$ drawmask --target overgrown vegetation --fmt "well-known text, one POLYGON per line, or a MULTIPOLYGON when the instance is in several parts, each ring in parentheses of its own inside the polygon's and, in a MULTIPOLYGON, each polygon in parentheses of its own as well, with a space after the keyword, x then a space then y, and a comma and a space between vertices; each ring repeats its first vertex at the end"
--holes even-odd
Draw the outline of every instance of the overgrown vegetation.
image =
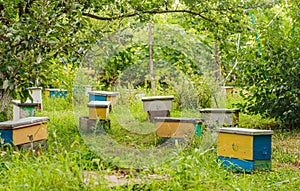
MULTIPOLYGON (((44 111, 38 115, 49 116, 51 120, 48 125, 49 130, 48 147, 34 151, 28 150, 21 150, 7 146, 1 148, 0 168, 1 176, 5 177, 0 180, 0 188, 4 190, 90 190, 130 190, 135 189, 150 190, 209 190, 249 190, 296 190, 300 187, 299 170, 299 132, 295 131, 289 133, 276 130, 273 139, 272 170, 252 173, 234 172, 223 169, 216 160, 216 144, 205 138, 207 134, 200 138, 194 138, 187 147, 164 162, 140 171, 133 169, 123 169, 117 166, 119 158, 107 158, 101 153, 93 152, 78 129, 78 120, 75 116, 71 102, 63 99, 44 99, 44 111), (118 183, 112 182, 106 178, 113 175, 120 178, 118 183)), ((117 109, 112 115, 113 122, 111 128, 108 132, 112 138, 121 144, 134 148, 144 148, 157 147, 159 143, 154 141, 156 137, 150 135, 146 140, 143 134, 132 134, 119 123, 119 119, 113 117, 121 115, 117 109)), ((145 122, 147 117, 141 110, 141 101, 137 98, 132 100, 130 112, 135 119, 145 122)), ((175 110, 170 115, 192 117, 199 116, 199 113, 189 111, 175 110)), ((253 123, 253 118, 241 116, 241 121, 246 124, 253 123)), ((263 128, 267 128, 264 123, 268 121, 257 118, 256 122, 263 128)), ((134 126, 141 131, 147 126, 134 126)), ((82 110, 88 110, 85 104, 82 110)))
POLYGON ((155 0, 151 1, 103 0, 67 0, 20 0, 8 1, 0 0, 0 84, 1 90, 0 113, 0 121, 12 119, 11 99, 20 99, 23 103, 29 96, 28 87, 39 86, 68 89, 68 99, 60 98, 52 99, 43 97, 44 110, 37 115, 50 117, 47 147, 33 150, 4 145, 0 149, 0 190, 297 190, 300 186, 300 161, 299 140, 300 99, 299 28, 299 9, 300 5, 298 1, 233 1, 155 0), (176 117, 201 117, 198 108, 214 107, 242 108, 239 126, 248 128, 271 129, 275 131, 273 139, 272 171, 256 171, 252 173, 235 172, 224 169, 216 159, 216 136, 203 127, 203 136, 193 138, 187 145, 173 144, 163 147, 164 140, 155 137, 155 125, 147 121, 147 115, 142 108, 141 97, 147 95, 174 95, 173 109, 170 115, 176 117), (88 115, 87 104, 88 98, 84 90, 91 85, 98 90, 120 91, 119 105, 113 106, 113 110, 110 114, 111 128, 98 129, 91 133, 78 127, 79 117, 88 115), (153 55, 155 88, 150 89, 151 79, 149 72, 149 39, 148 32, 149 22, 153 28, 153 55), (237 92, 227 96, 220 94, 220 85, 234 85, 237 92))

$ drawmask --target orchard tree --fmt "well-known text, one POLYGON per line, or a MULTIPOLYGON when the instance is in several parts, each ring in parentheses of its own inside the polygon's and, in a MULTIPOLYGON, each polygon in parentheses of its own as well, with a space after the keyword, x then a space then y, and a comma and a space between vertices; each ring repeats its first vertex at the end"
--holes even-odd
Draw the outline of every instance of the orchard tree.
POLYGON ((69 64, 76 65, 80 63, 81 56, 84 54, 88 41, 82 38, 82 32, 86 25, 86 21, 79 13, 75 11, 77 6, 73 1, 50 0, 20 0, 4 1, 0 0, 0 37, 1 41, 0 48, 0 88, 5 81, 9 83, 3 94, 0 105, 0 112, 4 109, 11 99, 17 97, 24 101, 26 100, 29 94, 26 88, 40 84, 45 84, 52 75, 53 68, 62 69, 69 64))
POLYGON ((300 124, 300 54, 299 47, 300 43, 299 22, 299 2, 294 1, 287 3, 285 2, 272 9, 264 9, 253 12, 253 17, 252 24, 255 25, 256 31, 253 31, 252 35, 258 37, 247 43, 253 46, 244 46, 239 54, 241 63, 237 67, 240 85, 244 87, 250 93, 245 96, 246 102, 244 106, 246 110, 252 113, 258 113, 281 120, 287 129, 299 128, 300 124))

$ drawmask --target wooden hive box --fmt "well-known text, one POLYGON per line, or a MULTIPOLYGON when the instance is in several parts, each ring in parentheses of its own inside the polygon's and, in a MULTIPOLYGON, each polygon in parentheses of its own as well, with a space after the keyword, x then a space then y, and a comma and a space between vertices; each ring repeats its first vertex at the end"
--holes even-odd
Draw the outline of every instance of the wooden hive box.
POLYGON ((46 97, 55 98, 66 98, 67 96, 67 90, 61 89, 50 88, 46 88, 44 92, 44 93, 46 97))
POLYGON ((182 118, 162 117, 155 117, 154 120, 156 123, 156 132, 157 136, 164 138, 190 138, 195 135, 200 136, 202 135, 202 122, 200 119, 194 118, 182 118))
POLYGON ((38 105, 38 103, 21 103, 21 101, 19 100, 12 100, 13 108, 13 120, 18 120, 22 118, 30 117, 34 117, 36 113, 36 108, 38 105))
POLYGON ((233 90, 234 87, 232 86, 221 86, 221 89, 226 93, 224 94, 228 95, 232 94, 233 90))
POLYGON ((236 126, 238 123, 239 119, 239 115, 240 109, 236 108, 231 109, 223 108, 206 108, 204 109, 200 109, 201 116, 205 122, 206 125, 214 127, 215 126, 221 126, 225 125, 236 126))
MULTIPOLYGON (((30 88, 26 88, 28 89, 33 100, 33 102, 38 104, 36 108, 40 110, 44 109, 42 107, 42 88, 40 87, 28 87, 30 88)), ((28 102, 32 101, 28 98, 27 101, 28 102)))
POLYGON ((99 119, 100 120, 107 120, 108 118, 110 106, 111 105, 111 101, 91 101, 88 103, 89 111, 89 119, 93 119, 95 120, 99 119))
POLYGON ((251 171, 256 170, 271 169, 271 162, 272 142, 272 138, 273 130, 246 129, 248 128, 217 128, 218 136, 218 140, 217 151, 218 159, 222 161, 222 165, 236 170, 240 170, 251 171))
POLYGON ((32 142, 34 142, 47 139, 48 135, 47 123, 50 119, 47 117, 27 117, 29 118, 24 118, 17 120, 10 121, 0 122, 0 129, 1 145, 8 143, 11 144, 16 145, 20 145, 32 142))
POLYGON ((117 103, 118 95, 119 97, 119 92, 100 91, 90 91, 88 92, 89 96, 89 101, 111 101, 111 104, 114 105, 117 103))
POLYGON ((150 121, 154 121, 154 118, 157 117, 170 117, 170 110, 172 110, 172 102, 174 98, 174 96, 150 96, 146 97, 142 97, 144 111, 147 111, 148 114, 148 118, 150 121))

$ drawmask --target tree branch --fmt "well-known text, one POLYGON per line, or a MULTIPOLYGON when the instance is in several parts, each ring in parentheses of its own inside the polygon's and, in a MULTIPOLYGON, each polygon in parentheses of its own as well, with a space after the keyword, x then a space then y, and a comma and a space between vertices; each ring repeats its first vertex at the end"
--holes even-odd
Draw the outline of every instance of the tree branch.
POLYGON ((217 22, 204 16, 200 13, 194 12, 195 11, 185 10, 144 10, 146 11, 135 12, 126 14, 122 14, 117 16, 107 17, 101 17, 93 14, 87 13, 82 13, 82 15, 98 20, 101 20, 110 21, 124 18, 133 17, 139 14, 156 14, 173 13, 186 13, 198 16, 207 21, 214 23, 216 23, 217 22))

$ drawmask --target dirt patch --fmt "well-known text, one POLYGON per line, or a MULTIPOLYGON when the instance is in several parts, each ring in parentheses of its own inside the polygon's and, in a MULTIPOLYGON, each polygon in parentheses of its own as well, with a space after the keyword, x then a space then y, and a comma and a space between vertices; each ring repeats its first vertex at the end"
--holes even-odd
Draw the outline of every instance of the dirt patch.
POLYGON ((110 187, 123 186, 129 184, 133 184, 131 185, 138 184, 143 184, 155 181, 168 180, 167 176, 160 175, 154 174, 137 174, 133 175, 128 172, 122 171, 117 171, 113 170, 115 171, 85 171, 83 175, 83 181, 86 186, 97 186, 101 184, 102 185, 106 187, 110 187))

